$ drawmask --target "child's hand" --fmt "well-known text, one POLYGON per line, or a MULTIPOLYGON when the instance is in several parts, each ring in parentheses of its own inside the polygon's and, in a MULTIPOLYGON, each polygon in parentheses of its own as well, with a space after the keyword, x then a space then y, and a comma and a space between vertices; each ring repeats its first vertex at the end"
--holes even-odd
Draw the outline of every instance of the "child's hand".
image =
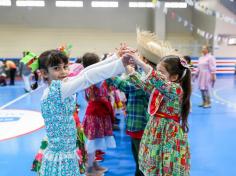
POLYGON ((116 48, 116 53, 118 57, 122 57, 124 54, 125 49, 126 51, 127 44, 125 43, 121 43, 120 46, 120 48, 116 48))
POLYGON ((121 59, 122 59, 123 64, 125 67, 129 65, 134 63, 134 60, 131 55, 125 54, 124 54, 121 59))
POLYGON ((135 68, 133 66, 129 65, 127 65, 126 68, 126 72, 129 74, 131 74, 135 72, 135 68))
POLYGON ((130 47, 127 47, 129 46, 125 43, 121 43, 120 46, 120 47, 118 50, 116 47, 117 52, 116 53, 118 57, 122 57, 124 55, 128 53, 135 53, 137 50, 130 47))

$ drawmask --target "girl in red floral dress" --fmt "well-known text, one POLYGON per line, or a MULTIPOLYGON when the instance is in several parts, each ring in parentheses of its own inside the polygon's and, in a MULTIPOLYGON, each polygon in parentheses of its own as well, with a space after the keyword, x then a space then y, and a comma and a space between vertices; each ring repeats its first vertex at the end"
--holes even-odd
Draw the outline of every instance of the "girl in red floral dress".
POLYGON ((145 81, 141 79, 134 73, 130 76, 133 83, 150 93, 149 105, 148 108, 149 120, 147 124, 140 144, 139 161, 140 170, 144 173, 145 176, 190 176, 190 153, 187 134, 188 130, 188 117, 190 106, 191 84, 191 73, 185 60, 177 55, 171 55, 163 57, 159 64, 157 66, 157 70, 155 70, 140 60, 134 55, 137 64, 139 64, 147 73, 145 81))
MULTIPOLYGON (((115 148, 116 146, 115 140, 113 135, 112 126, 112 119, 114 119, 114 113, 111 104, 108 99, 108 91, 105 82, 90 86, 85 92, 88 103, 84 119, 83 124, 85 135, 87 139, 86 144, 86 149, 88 153, 88 164, 86 176, 93 176, 107 171, 107 168, 102 167, 98 165, 98 164, 95 160, 94 162, 96 150, 105 150, 108 148, 115 148)), ((82 60, 84 67, 97 63, 100 59, 96 54, 92 53, 86 53, 82 58, 82 60)))

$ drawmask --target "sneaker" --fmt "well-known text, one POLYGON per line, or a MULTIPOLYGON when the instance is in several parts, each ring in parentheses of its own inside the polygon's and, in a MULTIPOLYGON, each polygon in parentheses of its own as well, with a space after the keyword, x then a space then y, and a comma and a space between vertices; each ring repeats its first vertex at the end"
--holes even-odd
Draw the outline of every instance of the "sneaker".
POLYGON ((205 105, 206 104, 202 104, 198 105, 198 107, 204 107, 205 105))
POLYGON ((102 167, 97 165, 93 167, 95 168, 94 169, 99 172, 102 172, 103 173, 108 171, 108 168, 102 167))
POLYGON ((115 131, 119 131, 120 129, 119 125, 115 124, 113 126, 113 130, 115 131))
POLYGON ((96 150, 96 156, 99 155, 104 155, 106 153, 101 150, 96 150))
POLYGON ((206 104, 202 107, 205 108, 211 108, 211 104, 206 104))
POLYGON ((85 174, 87 176, 103 176, 104 174, 104 172, 98 171, 93 167, 89 167, 88 169, 87 167, 87 170, 85 174))
POLYGON ((105 159, 101 156, 96 156, 95 158, 95 162, 96 161, 100 162, 104 160, 105 159))
POLYGON ((120 120, 121 119, 115 118, 115 123, 118 124, 119 124, 120 120))
POLYGON ((104 176, 104 172, 92 172, 90 173, 86 172, 85 175, 88 176, 104 176))

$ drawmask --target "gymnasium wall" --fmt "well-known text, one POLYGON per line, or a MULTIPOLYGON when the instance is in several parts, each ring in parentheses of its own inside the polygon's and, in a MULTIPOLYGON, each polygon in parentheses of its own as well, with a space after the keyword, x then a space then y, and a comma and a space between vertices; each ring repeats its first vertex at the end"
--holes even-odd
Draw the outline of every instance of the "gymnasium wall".
MULTIPOLYGON (((220 57, 236 57, 236 45, 231 45, 230 47, 227 43, 223 42, 215 42, 215 55, 216 55, 220 57)), ((215 34, 217 35, 221 34, 228 36, 226 35, 236 36, 236 25, 228 24, 230 23, 225 23, 225 22, 221 20, 217 20, 216 23, 215 34)), ((236 20, 236 14, 234 14, 231 12, 226 8, 220 4, 219 3, 215 5, 215 9, 216 9, 222 13, 236 20)))
POLYGON ((112 50, 119 45, 120 42, 125 41, 133 46, 136 42, 136 38, 135 34, 137 26, 145 30, 153 30, 153 10, 145 8, 138 9, 128 8, 128 1, 120 1, 119 8, 91 8, 89 0, 84 1, 84 8, 56 8, 54 4, 55 0, 51 0, 46 2, 46 6, 42 8, 33 7, 15 7, 14 2, 12 7, 0 7, 0 57, 21 57, 21 52, 24 50, 30 50, 40 54, 44 49, 54 48, 66 43, 71 43, 73 46, 72 56, 75 57, 87 51, 96 51, 99 55, 112 50))

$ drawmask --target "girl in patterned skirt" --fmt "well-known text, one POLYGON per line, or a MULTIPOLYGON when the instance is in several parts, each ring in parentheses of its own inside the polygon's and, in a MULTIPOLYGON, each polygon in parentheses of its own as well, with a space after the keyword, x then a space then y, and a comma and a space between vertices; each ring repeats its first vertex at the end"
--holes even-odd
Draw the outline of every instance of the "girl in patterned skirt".
MULTIPOLYGON (((115 59, 111 58, 87 68, 82 71, 76 76, 69 78, 67 77, 69 72, 68 65, 68 57, 63 52, 56 50, 49 50, 41 54, 38 59, 32 61, 36 66, 38 65, 43 77, 48 85, 48 86, 44 91, 41 101, 41 110, 45 123, 46 135, 48 139, 48 145, 44 152, 42 160, 42 164, 39 171, 39 176, 76 176, 80 175, 79 161, 80 159, 76 144, 76 140, 77 132, 75 122, 73 118, 73 115, 75 108, 76 101, 74 96, 76 92, 83 90, 94 84, 95 84, 113 76, 117 75, 125 71, 124 66, 128 62, 124 59, 117 59, 115 55, 115 59), (114 68, 111 70, 108 68, 114 68)), ((103 175, 102 173, 96 175, 103 175)))
POLYGON ((190 105, 191 85, 191 73, 186 62, 183 58, 176 55, 169 55, 162 58, 157 66, 155 70, 151 67, 140 60, 138 55, 134 54, 134 50, 127 51, 131 49, 124 48, 125 52, 128 53, 129 57, 132 57, 137 64, 142 67, 146 74, 145 79, 140 79, 138 75, 134 72, 129 75, 133 83, 137 86, 150 93, 149 106, 148 105, 149 120, 147 124, 140 144, 139 159, 139 166, 141 171, 147 176, 190 176, 190 154, 187 134, 188 130, 188 117, 190 105))
MULTIPOLYGON (((107 168, 102 167, 98 165, 99 164, 95 161, 95 154, 96 150, 105 150, 108 148, 115 148, 116 146, 115 140, 113 135, 112 126, 112 119, 114 119, 114 113, 111 104, 108 99, 108 90, 105 82, 101 82, 93 85, 86 90, 86 96, 88 103, 83 123, 84 130, 86 138, 87 138, 86 147, 88 154, 88 166, 86 176, 93 176, 97 174, 97 172, 106 172, 107 168)), ((85 68, 90 65, 97 63, 100 59, 96 54, 92 53, 86 53, 82 58, 82 63, 85 68)))

